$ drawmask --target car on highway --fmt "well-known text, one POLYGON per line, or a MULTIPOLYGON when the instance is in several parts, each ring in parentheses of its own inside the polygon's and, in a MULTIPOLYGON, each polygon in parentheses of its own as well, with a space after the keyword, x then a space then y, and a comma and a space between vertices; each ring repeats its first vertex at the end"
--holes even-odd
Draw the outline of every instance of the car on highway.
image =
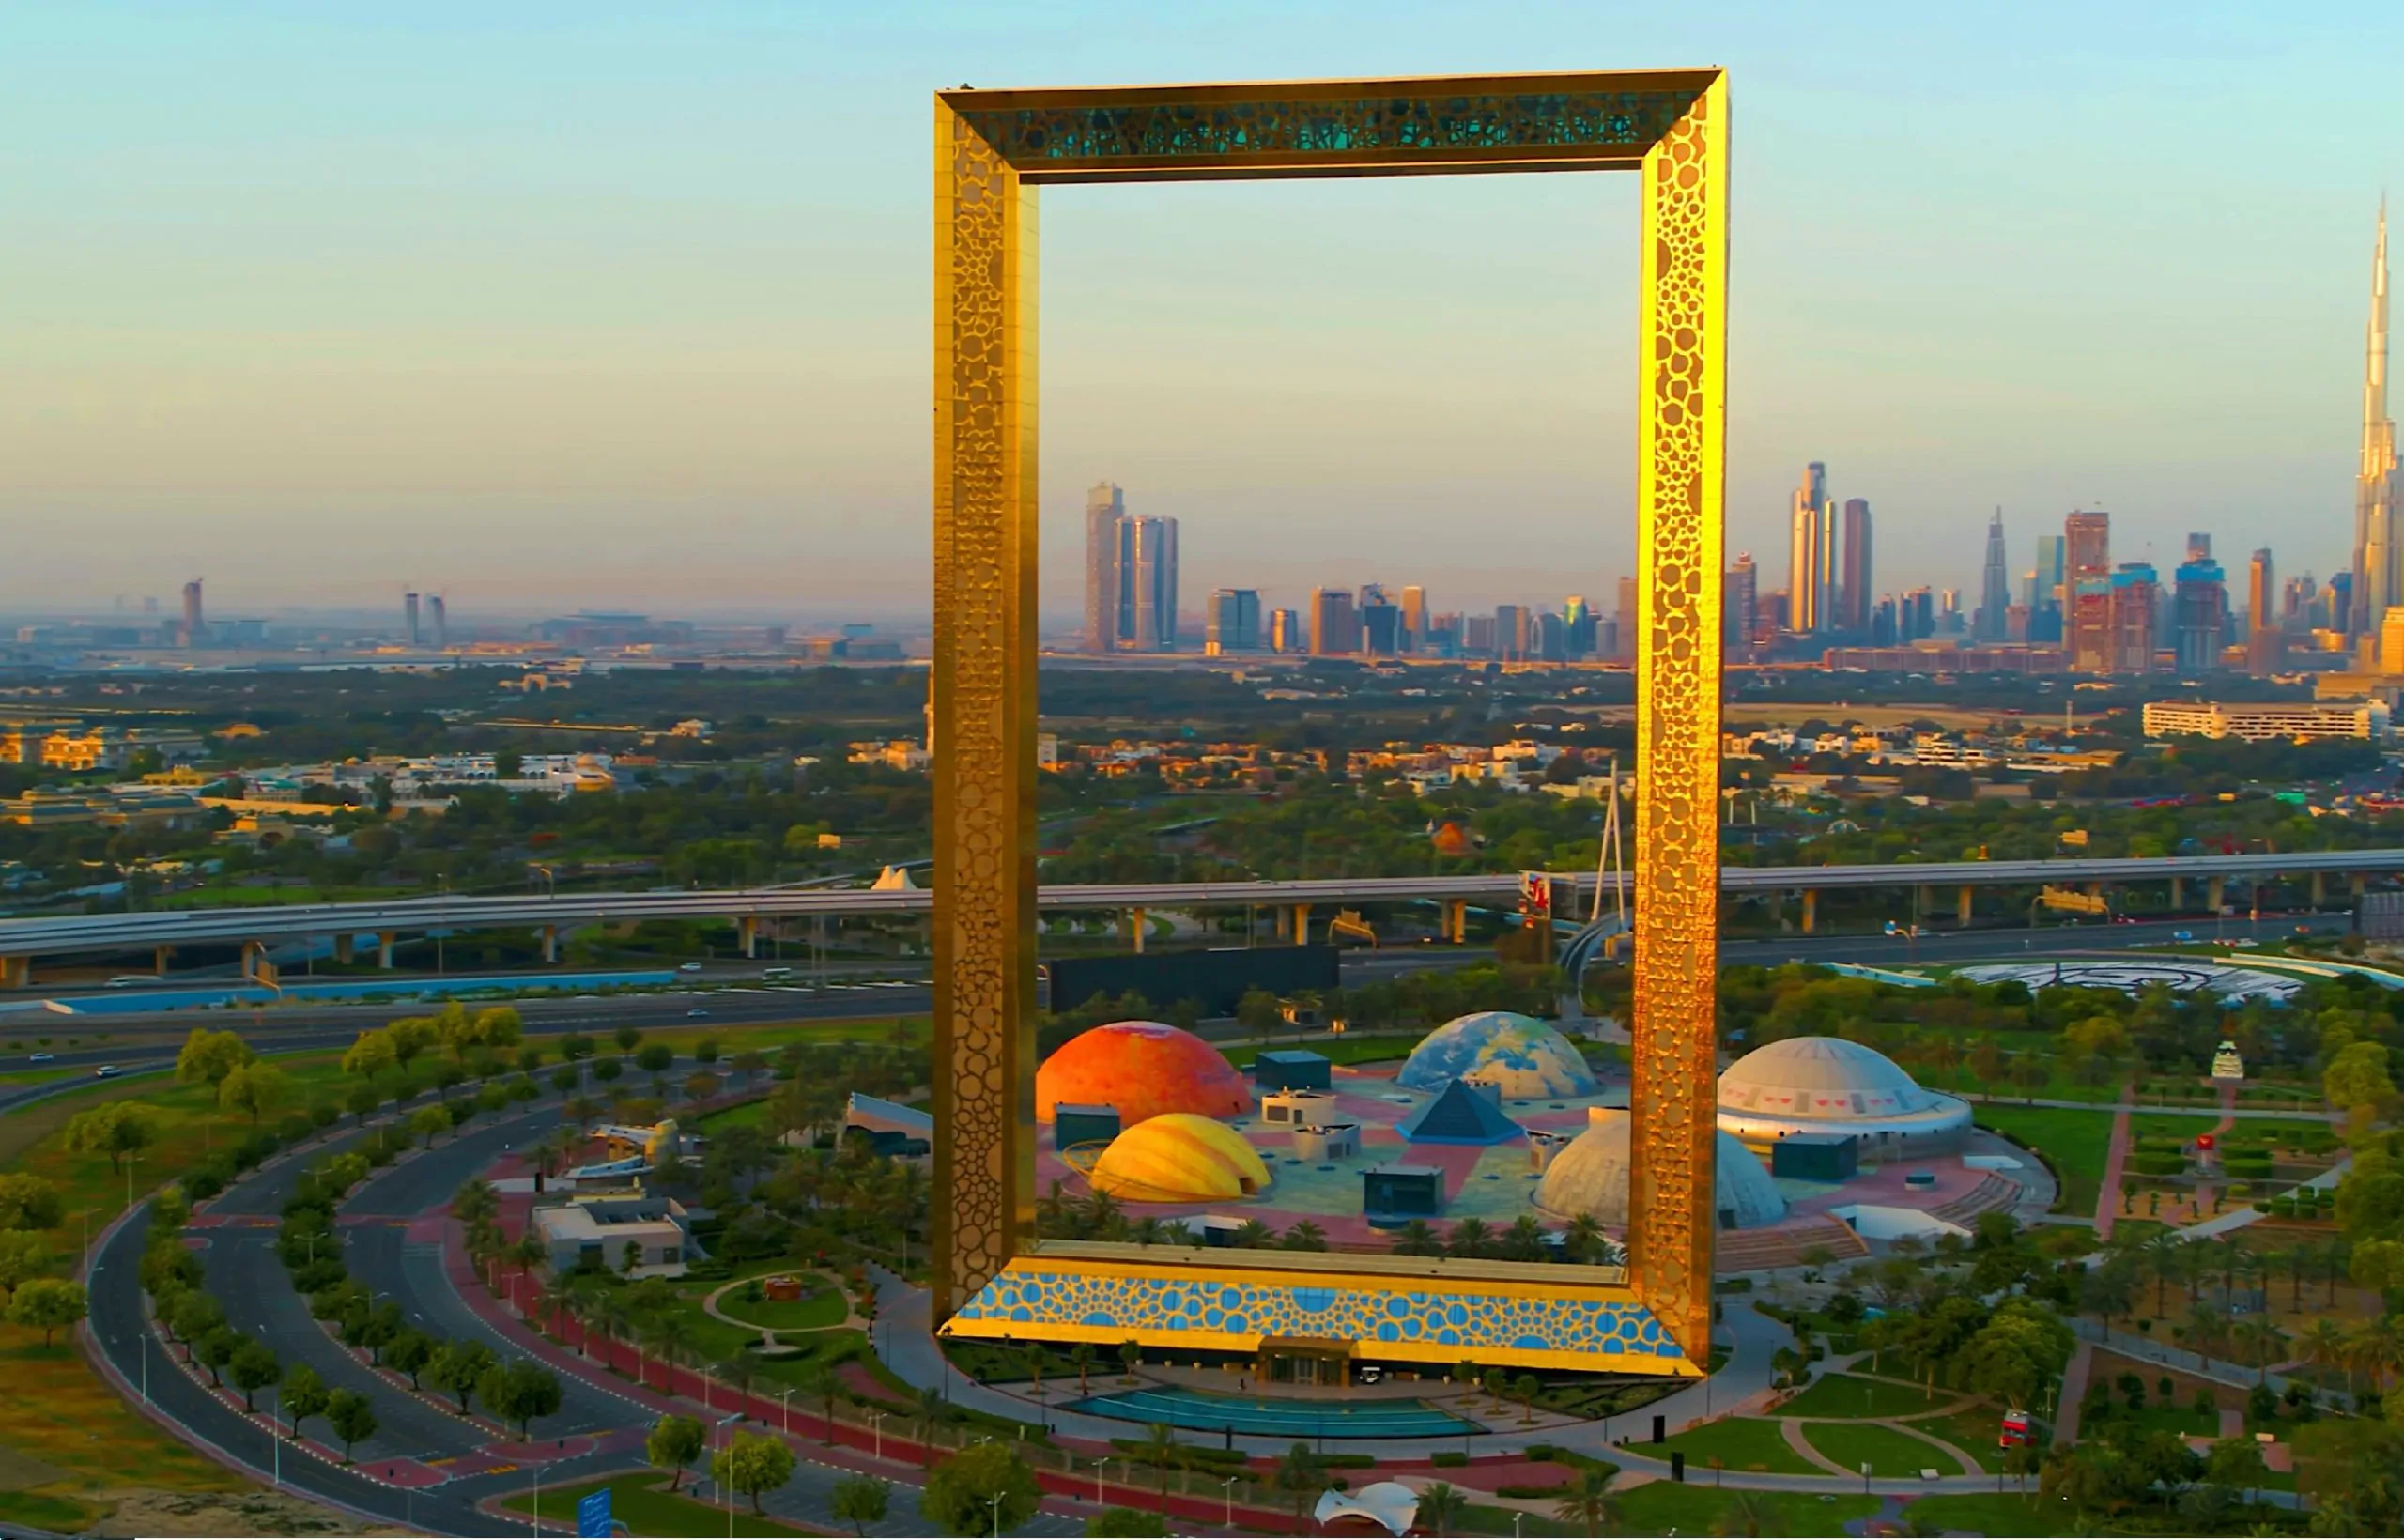
POLYGON ((110 989, 121 989, 141 985, 161 983, 164 981, 159 975, 124 975, 112 977, 105 981, 104 987, 110 989))
POLYGON ((46 1063, 54 1060, 54 1055, 48 1052, 38 1052, 28 1055, 28 1063, 46 1063))
POLYGON ((2194 942, 2195 937, 2191 932, 2184 930, 2181 930, 2174 932, 2171 939, 2176 943, 2185 944, 2194 942))
POLYGON ((696 962, 689 962, 679 965, 677 972, 687 974, 697 974, 703 971, 703 965, 696 962))
POLYGON ((96 1070, 95 1074, 97 1078, 111 1078, 116 1076, 119 1072, 118 1067, 112 1065, 103 1065, 96 1070))
POLYGON ((687 1018, 701 1018, 706 1017, 711 1013, 705 1009, 697 1007, 689 1009, 685 1013, 687 1018))

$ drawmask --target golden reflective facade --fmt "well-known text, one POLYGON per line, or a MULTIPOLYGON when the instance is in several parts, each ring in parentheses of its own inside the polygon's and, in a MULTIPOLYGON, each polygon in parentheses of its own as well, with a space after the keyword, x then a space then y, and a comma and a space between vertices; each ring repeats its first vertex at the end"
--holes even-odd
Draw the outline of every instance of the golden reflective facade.
POLYGON ((1724 74, 1710 69, 1054 90, 939 92, 935 101, 934 297, 935 793, 936 1320, 948 1320, 1027 1249, 1032 1211, 1035 906, 1037 186, 1045 181, 1167 180, 1622 169, 1645 177, 1640 383, 1640 777, 1630 1272, 1635 1293, 1695 1363, 1707 1358, 1712 1234, 1718 754, 1727 214, 1727 110, 1724 74))

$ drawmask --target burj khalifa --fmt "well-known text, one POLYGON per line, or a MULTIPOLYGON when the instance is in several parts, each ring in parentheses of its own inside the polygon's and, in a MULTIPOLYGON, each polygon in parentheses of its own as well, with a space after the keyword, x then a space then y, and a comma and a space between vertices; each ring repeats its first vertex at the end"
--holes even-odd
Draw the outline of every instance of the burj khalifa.
POLYGON ((2404 532, 2397 528, 2396 430, 2387 404, 2388 319, 2388 271, 2384 204, 2382 200, 2377 229, 2367 337, 2361 454, 2357 484, 2353 563, 2354 578, 2347 628, 2359 646, 2365 639, 2375 648, 2387 610, 2404 601, 2404 532))

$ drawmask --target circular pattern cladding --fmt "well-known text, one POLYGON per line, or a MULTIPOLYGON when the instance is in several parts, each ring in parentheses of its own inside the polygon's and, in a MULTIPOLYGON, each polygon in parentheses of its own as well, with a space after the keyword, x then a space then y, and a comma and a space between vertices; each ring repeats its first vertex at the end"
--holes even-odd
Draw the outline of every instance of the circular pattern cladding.
POLYGON ((2158 985, 2177 993, 2210 992, 2234 1003, 2258 999, 2273 1003, 2288 1003, 2302 987, 2304 980, 2247 967, 2222 965, 2194 958, 2110 962, 2026 962, 1963 967, 1959 974, 1979 983, 2021 982, 2032 990, 2059 986, 2116 990, 2134 995, 2158 985))
POLYGON ((1458 1017, 1429 1034, 1411 1054, 1395 1079, 1404 1087, 1434 1092, 1452 1080, 1472 1077, 1497 1083, 1503 1097, 1513 1100, 1594 1096, 1599 1087, 1581 1053, 1567 1038, 1547 1023, 1516 1012, 1486 1011, 1458 1017))
POLYGON ((1252 1108, 1251 1091, 1241 1076, 1223 1055, 1194 1035, 1161 1022, 1129 1021, 1096 1026, 1070 1040, 1040 1064, 1036 1078, 1036 1116, 1040 1123, 1051 1123, 1058 1104, 1114 1107, 1124 1130, 1166 1114, 1182 1113, 1215 1118, 1241 1116, 1252 1108))
POLYGON ((1268 1189, 1271 1177, 1260 1155, 1235 1131, 1210 1118, 1190 1114, 1166 1114, 1122 1132, 1102 1153, 1087 1175, 1093 1189, 1126 1202, 1181 1203, 1236 1200, 1254 1196, 1268 1189))
MULTIPOLYGON (((1533 1197, 1537 1208, 1564 1221, 1584 1214, 1609 1228, 1625 1229, 1628 1222, 1629 1148, 1632 1119, 1625 1112, 1603 1115, 1551 1160, 1533 1197)), ((1724 1132, 1717 1135, 1715 1168, 1715 1207, 1722 1223, 1739 1229, 1773 1224, 1784 1217, 1785 1203, 1761 1161, 1738 1140, 1724 1132)))

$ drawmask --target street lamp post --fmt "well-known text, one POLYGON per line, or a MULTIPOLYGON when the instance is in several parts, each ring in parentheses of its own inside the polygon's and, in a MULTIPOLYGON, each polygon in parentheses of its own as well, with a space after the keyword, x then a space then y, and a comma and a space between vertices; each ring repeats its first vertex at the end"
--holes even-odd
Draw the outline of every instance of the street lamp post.
POLYGON ((1230 1476, 1222 1481, 1225 1507, 1224 1522, 1225 1527, 1232 1530, 1232 1487, 1241 1478, 1230 1476))
POLYGON ((787 1387, 779 1393, 781 1409, 781 1430, 785 1436, 790 1437, 790 1397, 793 1393, 793 1387, 787 1387))
POLYGON ((882 1456, 881 1439, 881 1424, 890 1414, 881 1411, 871 1414, 872 1432, 874 1442, 873 1450, 874 1457, 881 1460, 882 1456))
POLYGON ((276 1391, 270 1389, 270 1412, 269 1429, 272 1453, 272 1484, 280 1489, 280 1470, 281 1440, 277 1433, 276 1426, 280 1406, 280 1398, 276 1391))
POLYGON ((987 1501, 994 1516, 993 1540, 1000 1540, 999 1522, 999 1509, 1006 1494, 997 1494, 987 1501))

